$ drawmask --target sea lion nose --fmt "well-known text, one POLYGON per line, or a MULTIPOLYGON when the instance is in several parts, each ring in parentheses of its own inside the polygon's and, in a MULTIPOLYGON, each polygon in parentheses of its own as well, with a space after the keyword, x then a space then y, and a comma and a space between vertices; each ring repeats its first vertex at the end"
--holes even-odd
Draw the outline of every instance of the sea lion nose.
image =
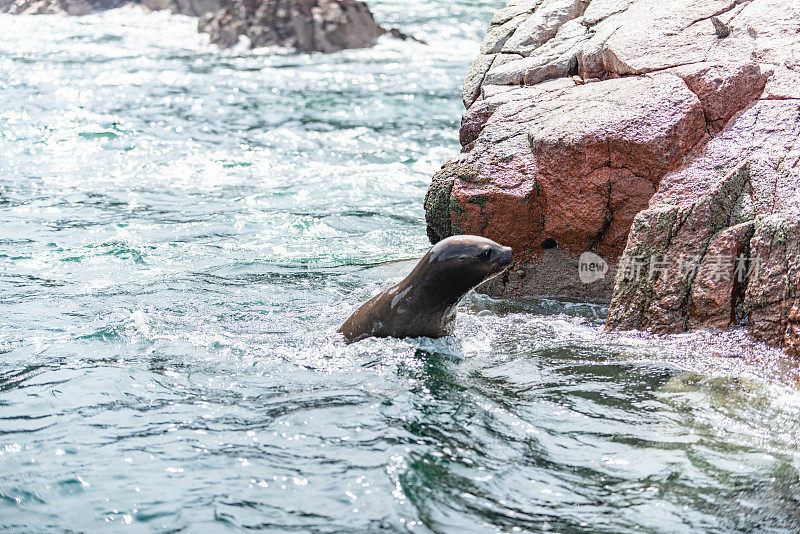
POLYGON ((503 246, 505 247, 501 247, 498 256, 498 263, 504 266, 512 263, 513 259, 513 251, 511 247, 507 247, 503 246))

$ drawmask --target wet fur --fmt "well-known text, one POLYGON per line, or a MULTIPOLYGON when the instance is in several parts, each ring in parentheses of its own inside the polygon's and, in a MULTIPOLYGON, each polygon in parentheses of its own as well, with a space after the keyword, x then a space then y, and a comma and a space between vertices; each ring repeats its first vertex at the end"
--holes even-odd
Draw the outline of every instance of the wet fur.
POLYGON ((432 247, 405 279, 366 302, 338 329, 348 343, 369 337, 429 337, 436 338, 449 335, 455 318, 457 305, 467 292, 485 280, 501 272, 512 262, 512 250, 488 239, 476 236, 454 236, 441 241, 432 247))

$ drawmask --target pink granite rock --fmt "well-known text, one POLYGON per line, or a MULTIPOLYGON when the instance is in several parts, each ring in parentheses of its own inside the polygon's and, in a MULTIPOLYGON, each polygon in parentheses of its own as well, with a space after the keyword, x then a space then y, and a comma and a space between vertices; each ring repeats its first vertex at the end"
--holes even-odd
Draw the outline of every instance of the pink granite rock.
POLYGON ((800 134, 800 3, 772 0, 515 0, 497 13, 463 86, 464 112, 461 133, 462 153, 446 164, 434 178, 425 203, 431 241, 459 232, 477 233, 514 247, 517 264, 510 274, 483 289, 498 295, 537 294, 612 298, 609 326, 675 332, 696 328, 720 328, 746 321, 754 336, 774 344, 798 347, 799 312, 794 312, 797 292, 794 247, 768 248, 766 244, 794 229, 800 203, 797 138, 800 134), (576 268, 584 251, 600 254, 612 265, 607 278, 584 285, 576 268), (634 281, 623 278, 640 256, 647 259, 646 276, 634 281), (754 271, 749 267, 758 261, 777 270, 754 271), (743 265, 730 264, 733 257, 746 256, 743 265), (677 258, 683 258, 683 270, 674 268, 677 258))
POLYGON ((753 222, 749 221, 731 227, 719 232, 712 238, 704 255, 691 267, 696 268, 689 295, 688 328, 707 328, 726 329, 738 321, 737 306, 741 304, 742 292, 749 268, 746 252, 749 248, 749 241, 753 233, 753 222))
POLYGON ((761 100, 740 115, 695 155, 683 169, 664 178, 648 209, 638 214, 633 226, 623 260, 639 257, 670 256, 674 265, 682 255, 696 257, 700 270, 670 270, 648 280, 634 280, 617 275, 608 324, 616 328, 644 328, 664 332, 679 332, 689 328, 725 328, 737 323, 746 323, 753 337, 774 345, 797 349, 797 325, 788 321, 800 293, 800 100, 761 100), (674 218, 665 221, 663 213, 676 213, 674 218))
MULTIPOLYGON (((744 304, 749 316, 748 328, 755 338, 776 346, 782 345, 800 355, 798 340, 800 332, 800 323, 797 311, 800 306, 800 210, 792 213, 779 212, 769 216, 757 218, 754 238, 750 242, 751 250, 750 254, 759 267, 748 282, 744 304)), ((796 173, 795 180, 800 179, 800 173, 796 173)))
POLYGON ((747 62, 723 64, 717 63, 701 62, 691 64, 674 69, 675 74, 683 79, 690 91, 696 94, 701 101, 710 133, 718 133, 737 111, 741 110, 758 98, 763 91, 768 77, 762 73, 758 64, 747 62))

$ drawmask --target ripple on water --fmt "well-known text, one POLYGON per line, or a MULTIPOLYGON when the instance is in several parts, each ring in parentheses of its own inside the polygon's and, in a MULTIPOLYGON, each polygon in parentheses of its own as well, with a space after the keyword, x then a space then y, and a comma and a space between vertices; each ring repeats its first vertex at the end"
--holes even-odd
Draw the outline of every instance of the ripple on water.
POLYGON ((603 331, 606 306, 553 299, 497 300, 472 294, 461 308, 455 336, 439 340, 368 340, 344 346, 334 331, 358 304, 408 272, 427 247, 422 203, 430 177, 456 150, 461 82, 499 0, 417 2, 386 0, 369 3, 380 20, 416 34, 432 46, 383 39, 376 48, 326 56, 273 49, 220 51, 209 45, 190 18, 125 10, 78 18, 0 16, 0 86, 5 106, 0 106, 0 505, 0 527, 13 532, 94 531, 106 523, 144 530, 216 531, 231 528, 333 532, 415 531, 704 532, 800 530, 797 371, 737 330, 721 336, 702 333, 664 337, 603 331))

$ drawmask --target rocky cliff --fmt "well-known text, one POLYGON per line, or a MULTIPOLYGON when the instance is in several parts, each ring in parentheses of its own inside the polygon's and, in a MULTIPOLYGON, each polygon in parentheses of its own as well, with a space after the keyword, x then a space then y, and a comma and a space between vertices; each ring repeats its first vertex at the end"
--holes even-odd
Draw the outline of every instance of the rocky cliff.
POLYGON ((497 13, 463 86, 462 152, 435 175, 425 203, 429 237, 434 242, 450 234, 465 232, 483 235, 513 247, 520 261, 515 270, 486 290, 499 295, 548 294, 612 299, 609 326, 620 328, 647 328, 662 332, 745 323, 756 338, 797 349, 800 336, 800 259, 798 248, 800 208, 800 3, 778 0, 516 0, 497 13), (588 284, 580 281, 579 257, 588 250, 601 256, 610 264, 609 274, 588 284))
POLYGON ((367 6, 361 1, 349 0, 226 0, 223 9, 208 14, 200 19, 199 30, 210 35, 213 42, 225 48, 237 44, 241 36, 247 36, 252 47, 262 47, 268 45, 280 45, 307 52, 313 51, 332 52, 347 49, 371 47, 386 31, 377 24, 367 6))

